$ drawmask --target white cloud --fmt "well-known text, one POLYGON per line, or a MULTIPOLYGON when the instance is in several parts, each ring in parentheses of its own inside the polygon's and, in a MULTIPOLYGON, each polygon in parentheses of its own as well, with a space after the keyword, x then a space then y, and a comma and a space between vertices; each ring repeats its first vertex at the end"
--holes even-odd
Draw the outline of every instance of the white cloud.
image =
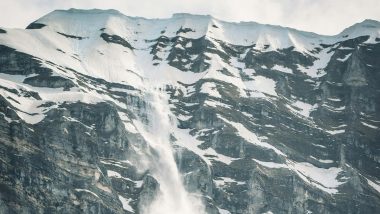
POLYGON ((227 0, 223 1, 219 0, 116 0, 35 0, 1 0, 0 5, 2 11, 0 14, 0 26, 7 27, 19 27, 23 28, 36 19, 55 9, 82 8, 87 9, 89 8, 116 9, 129 16, 141 16, 149 18, 162 18, 169 17, 174 13, 185 12, 199 14, 209 14, 220 19, 230 21, 249 21, 286 26, 308 31, 311 31, 323 34, 337 34, 345 28, 353 24, 368 18, 371 19, 380 20, 380 0, 227 0))

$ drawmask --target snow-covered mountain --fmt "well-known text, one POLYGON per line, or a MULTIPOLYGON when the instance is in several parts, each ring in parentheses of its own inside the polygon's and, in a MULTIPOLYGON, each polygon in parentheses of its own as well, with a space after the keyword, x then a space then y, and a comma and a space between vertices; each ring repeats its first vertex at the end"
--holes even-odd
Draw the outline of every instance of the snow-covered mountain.
POLYGON ((325 36, 284 27, 248 22, 232 23, 201 15, 177 14, 168 19, 149 19, 126 16, 115 10, 85 10, 71 9, 54 11, 30 24, 26 29, 0 29, 0 213, 140 213, 144 214, 205 213, 379 213, 380 206, 380 22, 368 20, 356 24, 335 36, 325 36))

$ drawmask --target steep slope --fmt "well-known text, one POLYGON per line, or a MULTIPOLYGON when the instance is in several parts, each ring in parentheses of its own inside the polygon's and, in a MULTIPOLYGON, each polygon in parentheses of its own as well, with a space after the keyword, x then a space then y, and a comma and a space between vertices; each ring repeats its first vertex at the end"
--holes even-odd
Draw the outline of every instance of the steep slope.
POLYGON ((380 211, 379 131, 380 125, 380 23, 371 19, 356 24, 335 36, 324 36, 282 27, 253 23, 229 23, 207 16, 176 14, 170 19, 148 19, 126 16, 114 10, 83 10, 72 9, 65 11, 54 11, 32 23, 25 29, 0 29, 0 213, 264 213, 375 213, 380 211))

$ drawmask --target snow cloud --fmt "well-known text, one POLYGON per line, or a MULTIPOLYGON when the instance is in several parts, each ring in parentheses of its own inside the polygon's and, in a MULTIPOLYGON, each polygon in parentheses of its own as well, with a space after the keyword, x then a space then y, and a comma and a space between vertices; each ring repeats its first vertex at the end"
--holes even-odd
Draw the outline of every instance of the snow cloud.
POLYGON ((0 17, 0 26, 5 27, 12 27, 23 28, 36 19, 53 10, 58 9, 80 8, 87 9, 97 8, 104 9, 116 9, 129 16, 141 16, 149 18, 168 18, 174 13, 179 13, 183 12, 197 14, 209 14, 220 19, 230 21, 255 21, 261 23, 280 25, 318 33, 330 35, 337 34, 345 28, 355 23, 368 19, 380 20, 380 0, 222 0, 124 0, 14 0, 0 0, 0 6, 1 10, 0 17))

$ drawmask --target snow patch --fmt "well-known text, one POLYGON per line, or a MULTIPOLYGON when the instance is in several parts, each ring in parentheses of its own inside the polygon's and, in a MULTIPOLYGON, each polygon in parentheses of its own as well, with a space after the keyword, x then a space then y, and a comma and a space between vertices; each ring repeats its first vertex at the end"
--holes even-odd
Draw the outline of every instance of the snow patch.
POLYGON ((302 115, 302 116, 306 117, 310 117, 310 113, 317 107, 317 104, 312 105, 298 100, 298 101, 295 102, 291 104, 292 106, 287 105, 288 108, 292 111, 302 115), (292 108, 295 107, 297 108, 292 108))
POLYGON ((279 65, 274 65, 272 68, 272 69, 280 71, 284 73, 293 74, 293 71, 290 69, 286 67, 279 65))
POLYGON ((380 193, 380 186, 377 181, 377 183, 376 183, 366 178, 368 184, 375 190, 379 193, 380 193))
POLYGON ((120 195, 118 195, 118 197, 120 201, 122 204, 123 209, 130 212, 134 212, 133 208, 128 204, 132 201, 132 199, 128 199, 123 197, 120 195))
POLYGON ((336 60, 343 62, 347 60, 352 54, 350 54, 352 53, 348 54, 343 58, 339 58, 336 60))
POLYGON ((338 181, 337 178, 339 174, 343 170, 340 168, 332 167, 327 169, 315 167, 315 166, 309 163, 303 162, 299 163, 295 162, 289 162, 289 167, 296 172, 299 176, 301 178, 305 181, 318 188, 326 192, 331 194, 335 194, 339 192, 338 191, 337 189, 340 185, 344 183, 345 182, 338 181))
POLYGON ((267 168, 277 168, 275 169, 282 168, 287 168, 289 167, 285 164, 283 164, 272 162, 266 162, 251 158, 253 159, 251 160, 253 160, 259 164, 267 168))
POLYGON ((231 178, 227 177, 218 177, 218 179, 214 179, 214 183, 218 186, 223 186, 229 183, 234 183, 238 185, 242 185, 246 183, 247 182, 241 181, 237 181, 231 178))
POLYGON ((369 124, 365 122, 361 121, 362 124, 367 127, 374 129, 379 129, 379 127, 369 124))
POLYGON ((221 119, 228 124, 229 124, 237 130, 237 134, 247 141, 248 142, 256 145, 260 147, 266 148, 272 150, 276 153, 282 156, 286 156, 285 154, 273 146, 265 142, 260 141, 257 135, 250 131, 243 125, 240 123, 234 122, 226 119, 220 115, 218 113, 217 117, 221 119))
POLYGON ((326 132, 332 135, 335 135, 345 133, 345 130, 343 129, 341 130, 326 130, 326 132))
POLYGON ((89 190, 85 189, 75 189, 75 191, 80 192, 85 192, 90 194, 98 198, 99 198, 99 196, 93 192, 89 190))
POLYGON ((263 94, 266 94, 277 97, 278 96, 275 89, 276 85, 276 82, 273 80, 269 78, 262 76, 255 76, 254 75, 253 80, 244 82, 245 85, 248 90, 254 92, 259 92, 257 93, 253 93, 255 94, 250 96, 254 97, 267 97, 263 94))
POLYGON ((304 67, 300 65, 298 65, 298 70, 313 78, 316 78, 324 76, 326 73, 324 70, 325 66, 326 67, 330 60, 332 55, 334 54, 334 51, 328 52, 331 50, 326 48, 327 49, 323 49, 319 54, 315 54, 318 59, 314 61, 312 66, 308 67, 304 67))
POLYGON ((337 180, 338 175, 343 171, 341 168, 333 167, 325 169, 326 168, 319 168, 309 163, 305 162, 300 162, 300 163, 289 161, 285 164, 281 164, 272 162, 265 162, 254 159, 252 159, 256 162, 265 167, 278 169, 282 168, 286 168, 293 171, 297 173, 300 178, 311 185, 316 187, 328 193, 333 194, 339 193, 337 188, 345 182, 342 182, 337 180))
POLYGON ((219 98, 223 98, 222 97, 219 93, 217 89, 217 87, 215 83, 213 82, 207 82, 203 83, 201 87, 201 91, 199 92, 207 94, 213 97, 219 98))

